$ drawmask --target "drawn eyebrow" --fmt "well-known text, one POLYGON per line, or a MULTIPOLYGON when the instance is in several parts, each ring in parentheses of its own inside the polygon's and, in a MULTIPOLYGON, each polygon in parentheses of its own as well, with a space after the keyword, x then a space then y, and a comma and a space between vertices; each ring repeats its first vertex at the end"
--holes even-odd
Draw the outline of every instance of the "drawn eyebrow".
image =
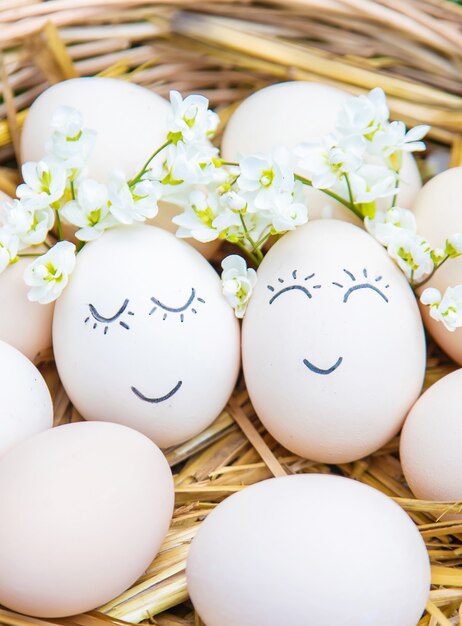
POLYGON ((128 306, 129 300, 127 298, 124 302, 118 311, 111 317, 105 317, 100 314, 92 304, 89 304, 89 309, 93 317, 98 321, 103 323, 107 323, 112 322, 118 319, 124 312, 128 306))
POLYGON ((374 286, 368 283, 361 284, 355 285, 348 289, 344 296, 343 301, 345 303, 347 302, 349 297, 350 297, 351 293, 360 289, 370 289, 377 293, 387 303, 389 302, 388 298, 383 294, 381 290, 374 286))
POLYGON ((310 300, 312 297, 311 293, 303 286, 299 285, 292 285, 282 289, 274 295, 271 298, 269 302, 270 305, 281 295, 286 292, 293 290, 299 290, 303 292, 310 300))
MULTIPOLYGON (((156 305, 169 312, 174 313, 180 313, 188 308, 192 303, 195 297, 196 293, 195 289, 192 287, 190 296, 185 304, 181 306, 176 308, 174 307, 170 307, 164 304, 155 297, 150 298, 152 302, 156 305)), ((155 310, 154 308, 152 312, 155 310)), ((201 301, 203 300, 198 300, 201 301)))

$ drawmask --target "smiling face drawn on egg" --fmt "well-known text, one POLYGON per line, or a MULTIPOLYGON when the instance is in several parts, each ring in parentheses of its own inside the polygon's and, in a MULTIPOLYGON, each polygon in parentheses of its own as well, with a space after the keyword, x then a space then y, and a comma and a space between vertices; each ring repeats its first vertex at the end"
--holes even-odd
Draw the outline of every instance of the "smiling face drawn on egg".
POLYGON ((68 286, 59 300, 54 322, 54 345, 56 361, 62 382, 72 402, 85 419, 118 422, 141 431, 162 447, 175 445, 200 432, 218 416, 231 394, 238 374, 240 358, 238 322, 222 294, 220 281, 215 271, 197 251, 167 232, 151 226, 139 225, 109 231, 79 252, 76 269, 68 286))
MULTIPOLYGON (((129 299, 125 298, 124 302, 114 315, 108 317, 101 315, 93 304, 87 304, 90 314, 85 317, 84 324, 91 322, 91 317, 93 320, 92 327, 94 331, 98 327, 99 323, 104 325, 104 336, 108 333, 110 325, 117 321, 120 326, 126 330, 130 330, 129 322, 119 318, 125 313, 129 316, 136 315, 133 311, 127 310, 129 303, 129 299)), ((200 304, 205 304, 205 299, 196 296, 196 289, 193 287, 190 295, 186 303, 178 307, 173 307, 163 303, 156 297, 149 298, 154 305, 150 310, 148 315, 152 315, 159 309, 163 310, 162 320, 166 321, 169 313, 178 315, 181 323, 184 323, 185 313, 189 309, 193 315, 197 315, 197 309, 192 306, 196 300, 200 304)), ((183 384, 183 380, 179 380, 166 394, 156 397, 148 396, 141 392, 136 386, 129 387, 138 399, 151 404, 158 404, 166 401, 173 397, 180 389, 183 384)))
POLYGON ((365 232, 349 224, 332 220, 312 222, 284 236, 270 249, 258 270, 258 281, 244 319, 242 345, 244 374, 250 398, 258 416, 272 435, 290 451, 320 462, 348 462, 369 454, 383 445, 398 431, 408 410, 420 392, 425 368, 425 342, 421 320, 415 298, 404 276, 389 257, 384 249, 365 232))
MULTIPOLYGON (((355 292, 362 289, 367 289, 371 290, 383 299, 385 303, 389 302, 388 297, 384 292, 391 286, 388 284, 384 284, 382 290, 379 285, 384 278, 380 275, 376 275, 373 282, 370 282, 367 269, 363 267, 359 281, 356 277, 350 270, 344 268, 343 272, 349 280, 350 284, 345 285, 337 281, 332 281, 331 284, 343 290, 343 294, 342 303, 347 304, 351 295, 355 292)), ((277 290, 272 284, 266 285, 271 294, 269 301, 269 305, 271 305, 284 294, 288 294, 295 291, 299 291, 311 300, 313 296, 311 290, 321 289, 322 284, 310 284, 306 282, 315 278, 315 273, 307 274, 303 279, 303 283, 298 282, 283 286, 286 281, 282 278, 278 277, 279 288, 277 290)), ((304 365, 312 372, 319 375, 330 375, 338 369, 344 360, 344 356, 339 356, 331 366, 322 369, 307 358, 302 359, 304 365)), ((291 272, 291 278, 296 282, 299 274, 297 269, 291 272)))

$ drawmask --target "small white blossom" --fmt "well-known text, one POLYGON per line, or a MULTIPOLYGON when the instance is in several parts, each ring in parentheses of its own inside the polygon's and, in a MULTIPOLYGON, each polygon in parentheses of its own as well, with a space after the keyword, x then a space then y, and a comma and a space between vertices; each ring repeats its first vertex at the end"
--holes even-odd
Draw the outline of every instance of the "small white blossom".
POLYGON ((184 100, 178 91, 170 91, 171 112, 168 117, 167 124, 169 135, 169 139, 176 143, 179 141, 186 143, 197 142, 201 142, 212 137, 218 125, 219 121, 218 115, 207 108, 209 104, 208 99, 200 95, 189 95, 184 100))
POLYGON ((420 298, 421 302, 430 307, 430 316, 434 319, 443 323, 448 330, 452 332, 462 326, 462 284, 455 287, 448 287, 443 296, 436 288, 428 288, 424 290, 420 298))
POLYGON ((82 241, 91 241, 96 239, 108 228, 114 226, 117 222, 110 212, 108 200, 108 192, 106 186, 98 183, 90 179, 86 179, 80 185, 78 189, 77 200, 68 202, 60 211, 62 217, 72 224, 79 227, 76 233, 76 237, 82 241))
POLYGON ((382 128, 389 118, 389 112, 384 91, 380 88, 375 88, 366 95, 361 95, 357 97, 349 97, 346 99, 338 117, 337 130, 345 136, 361 136, 368 140, 372 139, 376 131, 382 128))
POLYGON ((384 246, 388 246, 391 240, 400 233, 402 229, 416 234, 416 224, 415 215, 409 210, 399 207, 393 207, 385 211, 378 210, 373 219, 367 217, 364 219, 365 227, 372 236, 384 246))
POLYGON ((255 210, 270 210, 274 204, 274 197, 280 193, 292 193, 294 186, 294 175, 290 163, 290 152, 284 148, 278 148, 268 155, 258 154, 245 157, 240 161, 240 174, 237 181, 241 196, 251 203, 255 210))
POLYGON ((446 240, 445 253, 447 255, 451 258, 455 258, 462 255, 462 234, 457 233, 452 235, 446 240))
POLYGON ((75 245, 67 241, 60 241, 53 246, 48 252, 34 260, 24 271, 24 279, 26 284, 31 288, 28 293, 28 299, 31 301, 36 301, 42 304, 47 304, 57 299, 67 285, 70 275, 74 269, 76 260, 75 253, 75 245))
POLYGON ((381 165, 365 164, 359 168, 357 172, 351 174, 349 178, 355 204, 367 204, 372 203, 381 198, 385 198, 393 196, 397 191, 397 181, 395 173, 386 167, 381 165))
POLYGON ((304 203, 294 201, 293 195, 289 193, 281 193, 275 197, 273 209, 266 214, 270 221, 275 232, 280 233, 295 229, 298 226, 305 224, 308 220, 308 211, 307 207, 304 203))
POLYGON ((25 206, 20 200, 14 200, 10 203, 7 203, 5 207, 4 226, 8 231, 17 236, 20 242, 20 249, 33 245, 37 245, 43 243, 54 224, 55 216, 54 212, 51 208, 35 209, 25 206))
POLYGON ((46 147, 47 153, 56 158, 68 170, 73 170, 72 176, 75 178, 78 172, 83 168, 89 157, 94 147, 96 136, 95 132, 85 128, 82 114, 77 110, 68 106, 60 106, 53 115, 52 121, 53 133, 47 142, 46 147))
POLYGON ((64 167, 56 161, 46 158, 38 162, 26 162, 22 167, 22 174, 25 182, 17 187, 17 195, 24 205, 33 209, 43 209, 52 206, 62 198, 66 187, 66 171, 64 167))
POLYGON ((254 269, 248 269, 245 260, 241 257, 237 255, 231 255, 222 260, 222 265, 223 271, 221 277, 223 294, 230 305, 234 308, 236 317, 243 318, 254 287, 257 281, 257 275, 254 269))
POLYGON ((110 181, 108 187, 110 212, 117 222, 127 225, 133 224, 135 220, 134 199, 123 172, 116 170, 111 173, 110 181))
POLYGON ((137 221, 142 221, 154 218, 158 213, 158 201, 162 195, 162 186, 158 181, 142 180, 135 184, 131 190, 131 192, 134 202, 134 219, 137 221))
POLYGON ((361 136, 354 136, 343 138, 338 138, 332 134, 328 134, 321 142, 311 143, 303 143, 296 147, 294 153, 299 157, 298 162, 300 168, 316 188, 323 189, 331 189, 344 175, 355 171, 361 166, 363 154, 365 150, 365 143, 361 136))
POLYGON ((430 129, 429 125, 420 125, 413 128, 406 132, 406 125, 400 121, 393 121, 375 133, 370 148, 371 153, 383 156, 387 158, 399 152, 403 151, 408 152, 421 151, 425 150, 425 144, 421 139, 427 134, 430 129))
POLYGON ((431 247, 426 240, 417 234, 407 230, 402 229, 390 242, 387 249, 389 254, 396 262, 411 282, 415 283, 419 283, 430 275, 434 268, 434 264, 431 247))
POLYGON ((206 193, 202 190, 196 190, 190 193, 189 201, 183 213, 176 216, 172 219, 173 223, 179 226, 176 235, 181 238, 193 238, 204 243, 217 239, 220 233, 213 225, 213 223, 219 212, 219 197, 213 192, 206 193))
POLYGON ((19 241, 18 237, 7 230, 1 227, 0 232, 0 274, 5 270, 7 266, 13 263, 17 260, 17 256, 19 248, 19 241))

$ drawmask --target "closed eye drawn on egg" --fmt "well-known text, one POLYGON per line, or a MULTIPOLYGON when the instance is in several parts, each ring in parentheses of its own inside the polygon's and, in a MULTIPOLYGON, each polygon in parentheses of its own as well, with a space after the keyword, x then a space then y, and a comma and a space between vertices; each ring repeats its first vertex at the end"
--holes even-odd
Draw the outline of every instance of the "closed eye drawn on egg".
POLYGON ((99 313, 93 304, 88 304, 89 309, 91 316, 87 316, 84 321, 85 325, 93 318, 95 321, 92 326, 93 329, 96 329, 100 323, 104 325, 104 335, 106 335, 110 325, 117 321, 120 326, 129 331, 130 327, 125 321, 119 319, 126 311, 127 315, 133 316, 136 314, 132 311, 127 309, 129 303, 129 299, 125 299, 122 305, 116 313, 110 317, 106 317, 99 313))
MULTIPOLYGON (((377 285, 370 282, 368 275, 368 271, 365 267, 362 272, 362 273, 367 282, 357 282, 357 280, 353 273, 346 269, 342 269, 354 284, 350 287, 346 287, 346 291, 343 298, 343 302, 347 303, 351 295, 358 290, 367 289, 371 290, 376 293, 387 303, 390 301, 382 290, 377 285)), ((343 284, 338 282, 333 281, 332 284, 342 289, 345 288, 343 284)), ((379 275, 374 278, 373 282, 378 283, 382 281, 383 277, 379 275)), ((386 284, 382 289, 388 289, 390 285, 386 284)))
POLYGON ((185 318, 184 314, 189 308, 193 314, 197 314, 197 309, 191 306, 195 300, 202 305, 206 303, 204 299, 200 297, 196 297, 196 292, 195 288, 191 288, 191 293, 186 303, 178 307, 172 307, 162 302, 154 296, 150 298, 154 305, 149 314, 151 317, 159 308, 165 311, 162 315, 162 320, 164 321, 168 318, 168 314, 179 314, 180 322, 183 323, 185 318))
POLYGON ((169 399, 178 392, 183 383, 180 379, 175 386, 166 394, 164 396, 156 397, 150 397, 146 396, 135 387, 133 385, 130 390, 141 400, 148 403, 153 404, 158 404, 163 402, 169 399))
MULTIPOLYGON (((285 293, 292 291, 301 291, 308 299, 312 299, 312 295, 309 289, 303 285, 298 283, 294 283, 286 286, 276 291, 275 287, 270 284, 266 286, 268 290, 273 293, 269 301, 270 306, 278 298, 285 293)), ((297 280, 298 272, 296 269, 291 272, 291 277, 295 280, 297 280)), ((304 281, 311 280, 315 275, 314 273, 304 277, 304 281)), ((277 281, 283 285, 286 281, 282 278, 278 277, 277 281)), ((322 285, 313 285, 312 288, 315 289, 319 289, 322 285)))

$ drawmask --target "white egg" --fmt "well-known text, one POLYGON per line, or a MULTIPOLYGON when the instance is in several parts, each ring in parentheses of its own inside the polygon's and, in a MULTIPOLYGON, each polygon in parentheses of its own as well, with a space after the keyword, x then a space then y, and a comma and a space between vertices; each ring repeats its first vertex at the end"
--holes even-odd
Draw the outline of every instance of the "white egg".
POLYGON ((166 231, 147 225, 120 227, 107 232, 98 240, 89 244, 79 253, 76 268, 66 289, 56 304, 53 331, 55 357, 61 379, 70 398, 84 418, 122 423, 141 431, 162 447, 174 445, 200 432, 220 414, 234 387, 239 369, 240 355, 239 326, 232 309, 223 298, 219 277, 206 260, 195 250, 166 231))
MULTIPOLYGON (((222 138, 222 156, 228 160, 235 160, 238 156, 270 151, 277 146, 284 145, 291 150, 301 142, 316 142, 335 130, 336 119, 346 98, 350 95, 341 89, 313 82, 292 81, 271 85, 256 92, 242 102, 230 118, 222 138)), ((319 190, 306 188, 306 196, 309 209, 310 219, 329 217, 348 221, 358 224, 362 223, 348 209, 319 190)), ((421 186, 421 178, 413 156, 405 152, 401 172, 400 191, 398 197, 398 205, 409 208, 421 186)), ((380 208, 386 208, 387 201, 379 201, 380 208)))
MULTIPOLYGON (((0 339, 12 345, 26 355, 28 359, 33 360, 40 353, 51 347, 52 339, 52 322, 54 303, 43 305, 28 300, 27 295, 29 289, 23 279, 24 269, 34 260, 31 258, 20 258, 15 264, 11 265, 0 274, 0 301, 4 304, 0 318, 0 339)), ((0 192, 0 223, 2 219, 2 204, 11 201, 10 197, 0 192)))
POLYGON ((39 434, 18 446, 0 459, 0 500, 3 506, 0 521, 0 603, 13 610, 40 617, 63 617, 92 610, 122 593, 142 576, 157 552, 167 532, 173 509, 174 495, 172 475, 165 457, 149 439, 131 429, 116 424, 79 422, 60 426, 39 434))
MULTIPOLYGON (((167 133, 167 119, 170 109, 168 101, 144 87, 122 80, 99 77, 83 77, 60 82, 50 87, 38 97, 31 107, 25 121, 21 138, 21 152, 23 162, 40 160, 45 154, 46 143, 52 131, 51 124, 52 117, 58 107, 65 105, 75 108, 81 112, 84 118, 85 126, 97 132, 96 144, 88 163, 88 176, 102 182, 107 182, 111 171, 118 168, 129 178, 137 174, 152 153, 165 142, 167 133)), ((159 215, 154 220, 155 224, 172 232, 176 232, 176 226, 171 221, 172 217, 181 212, 180 208, 169 203, 159 203, 159 215)), ((191 240, 207 258, 211 258, 220 245, 219 241, 205 245, 191 240)), ((66 229, 66 236, 70 237, 71 229, 66 229)))
POLYGON ((408 411, 417 398, 422 387, 426 359, 423 327, 415 297, 404 276, 380 245, 366 232, 350 224, 335 220, 317 220, 283 236, 267 254, 258 271, 258 281, 244 319, 242 345, 244 373, 249 394, 258 416, 275 439, 288 449, 304 457, 322 462, 339 463, 353 461, 377 450, 398 432, 408 411))
POLYGON ((425 545, 416 527, 407 514, 393 501, 378 491, 358 482, 335 476, 314 474, 291 476, 263 481, 229 497, 207 516, 192 543, 187 562, 187 583, 192 602, 206 626, 409 626, 415 626, 423 613, 430 589, 430 565, 425 545))
POLYGON ((36 367, 20 352, 16 348, 0 340, 0 456, 16 445, 29 437, 52 427, 53 423, 53 406, 48 388, 42 376, 36 367))
MULTIPOLYGON (((427 239, 433 248, 444 248, 446 239, 453 234, 462 233, 462 213, 460 209, 460 198, 462 194, 462 166, 448 170, 439 174, 425 184, 417 196, 414 205, 418 233, 427 239)), ((442 323, 436 321, 429 316, 429 307, 421 305, 421 310, 425 325, 432 336, 445 352, 460 365, 462 365, 462 327, 453 332, 448 331, 442 323)), ((420 290, 430 287, 437 288, 442 294, 449 287, 462 284, 462 257, 448 260, 420 290)))
POLYGON ((412 408, 405 422, 400 441, 400 457, 405 477, 415 496, 421 499, 453 502, 462 500, 462 486, 461 482, 462 466, 461 444, 462 440, 462 423, 460 417, 460 409, 462 402, 462 370, 458 370, 440 379, 423 394, 412 408))

